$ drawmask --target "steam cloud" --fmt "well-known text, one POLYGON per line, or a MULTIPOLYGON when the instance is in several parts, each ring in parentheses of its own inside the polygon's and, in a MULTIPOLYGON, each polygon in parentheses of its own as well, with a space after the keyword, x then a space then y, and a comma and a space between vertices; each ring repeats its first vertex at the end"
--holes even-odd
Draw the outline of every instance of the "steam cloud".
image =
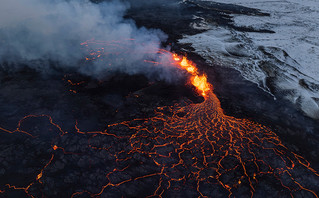
POLYGON ((42 72, 50 72, 53 64, 56 67, 66 67, 75 69, 85 74, 98 77, 106 71, 119 71, 131 74, 142 73, 151 77, 155 75, 158 78, 170 80, 169 68, 161 67, 142 63, 145 57, 156 60, 155 52, 159 49, 161 41, 166 39, 165 34, 158 30, 148 30, 144 28, 137 28, 133 21, 123 19, 124 12, 130 6, 125 3, 117 1, 106 2, 99 4, 94 4, 87 0, 71 0, 67 1, 63 0, 2 0, 0 8, 0 64, 4 67, 12 69, 19 68, 23 64, 42 72), (105 51, 109 54, 108 61, 92 61, 90 64, 80 65, 84 58, 88 56, 88 51, 84 49, 80 44, 90 39, 99 40, 104 42, 125 41, 125 46, 131 50, 127 54, 124 49, 105 46, 105 51), (115 54, 120 54, 120 58, 112 58, 115 54))

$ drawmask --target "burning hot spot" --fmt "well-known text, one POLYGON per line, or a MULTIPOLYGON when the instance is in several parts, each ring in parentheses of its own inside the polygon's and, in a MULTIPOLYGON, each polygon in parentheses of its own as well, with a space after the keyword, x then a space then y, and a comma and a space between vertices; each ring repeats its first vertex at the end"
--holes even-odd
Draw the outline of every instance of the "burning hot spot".
POLYGON ((185 56, 181 59, 177 54, 173 54, 173 60, 177 62, 177 63, 181 68, 186 70, 191 76, 190 80, 192 85, 196 87, 196 88, 200 93, 204 98, 210 89, 213 86, 207 82, 207 78, 205 74, 200 75, 198 72, 198 69, 197 69, 195 64, 187 59, 185 56))

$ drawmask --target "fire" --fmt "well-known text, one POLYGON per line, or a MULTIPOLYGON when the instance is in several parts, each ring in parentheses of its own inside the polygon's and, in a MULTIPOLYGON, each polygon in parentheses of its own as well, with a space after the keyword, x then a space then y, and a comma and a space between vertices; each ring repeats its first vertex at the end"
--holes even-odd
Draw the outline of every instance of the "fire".
POLYGON ((206 96, 206 92, 210 90, 210 85, 207 81, 207 77, 204 75, 200 76, 196 75, 196 76, 192 78, 192 84, 200 91, 203 96, 206 96))
POLYGON ((191 76, 190 80, 192 85, 196 87, 197 91, 204 97, 206 97, 209 90, 211 90, 212 85, 211 84, 207 82, 207 76, 204 74, 200 75, 196 66, 193 62, 189 61, 184 55, 182 58, 182 60, 177 54, 173 54, 172 57, 175 62, 183 69, 187 71, 191 76))
MULTIPOLYGON (((188 61, 186 57, 183 57, 182 61, 179 64, 183 69, 188 70, 186 71, 192 75, 197 75, 197 69, 195 65, 196 64, 191 63, 193 62, 188 61)), ((174 60, 176 60, 175 58, 174 60)))

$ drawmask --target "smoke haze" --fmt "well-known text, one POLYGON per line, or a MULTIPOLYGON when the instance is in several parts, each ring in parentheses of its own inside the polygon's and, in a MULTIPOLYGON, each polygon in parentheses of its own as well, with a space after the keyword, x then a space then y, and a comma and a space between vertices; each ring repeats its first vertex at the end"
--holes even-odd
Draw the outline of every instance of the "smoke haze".
MULTIPOLYGON (((94 4, 87 0, 74 1, 52 0, 47 1, 39 0, 2 0, 0 8, 0 64, 7 69, 17 69, 23 64, 45 73, 50 71, 52 66, 72 68, 85 74, 97 77, 109 70, 125 72, 129 74, 143 73, 150 77, 157 76, 157 78, 170 80, 168 68, 156 66, 142 63, 145 58, 155 60, 159 58, 154 54, 160 47, 160 43, 166 39, 166 35, 158 30, 150 30, 143 28, 137 28, 133 21, 123 19, 124 14, 129 5, 125 3, 117 1, 106 2, 99 4, 94 4), (89 64, 78 66, 89 54, 88 48, 85 48, 80 44, 91 39, 98 41, 103 41, 104 43, 125 42, 125 49, 105 46, 104 52, 109 55, 102 61, 93 61, 89 64), (120 57, 114 58, 115 54, 120 57)), ((95 48, 94 44, 88 47, 95 48)))

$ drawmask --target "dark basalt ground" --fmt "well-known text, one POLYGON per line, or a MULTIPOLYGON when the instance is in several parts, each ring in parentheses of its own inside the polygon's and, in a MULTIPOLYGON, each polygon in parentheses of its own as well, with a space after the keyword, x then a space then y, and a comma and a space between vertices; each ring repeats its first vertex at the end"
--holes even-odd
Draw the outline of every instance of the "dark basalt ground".
MULTIPOLYGON (((27 187, 50 159, 52 152, 55 156, 54 161, 46 171, 43 181, 46 185, 34 184, 29 190, 30 194, 36 197, 41 197, 42 193, 47 197, 70 197, 75 191, 88 190, 92 192, 97 192, 105 182, 105 173, 119 167, 115 158, 110 157, 106 152, 100 151, 96 152, 88 146, 92 135, 75 133, 75 125, 77 121, 81 131, 102 131, 106 129, 108 124, 129 120, 152 117, 155 107, 168 106, 187 101, 194 103, 204 100, 194 92, 193 88, 185 86, 184 80, 176 84, 168 84, 164 82, 151 82, 142 75, 129 76, 124 74, 115 74, 106 81, 99 81, 77 74, 43 76, 31 70, 26 70, 19 72, 9 73, 1 71, 0 77, 1 81, 1 107, 0 123, 1 127, 14 130, 22 117, 29 115, 48 115, 52 117, 54 123, 58 124, 67 133, 61 139, 59 130, 50 123, 48 117, 43 117, 27 119, 22 125, 22 130, 30 132, 35 138, 22 133, 7 133, 3 131, 0 134, 0 169, 1 177, 0 182, 1 190, 5 190, 3 197, 27 197, 26 193, 22 190, 15 191, 7 188, 6 184, 11 184, 17 187, 27 187), (65 149, 66 153, 61 150, 52 151, 53 144, 65 149), (72 80, 73 83, 84 82, 76 86, 70 85, 67 80, 72 80)), ((156 189, 153 179, 128 185, 124 185, 119 188, 105 192, 102 197, 142 197, 152 194, 156 189)), ((110 146, 114 144, 126 144, 118 140, 111 140, 107 137, 101 135, 98 140, 94 140, 92 144, 96 146, 110 146)), ((140 166, 141 170, 131 170, 130 174, 138 175, 147 171, 154 172, 154 165, 146 161, 144 165, 140 166)), ((140 161, 143 156, 133 156, 133 159, 124 164, 144 163, 140 161)), ((116 135, 127 135, 131 132, 126 128, 114 131, 116 135)), ((125 174, 116 175, 115 181, 123 179, 125 174)), ((88 197, 85 193, 82 197, 88 197)))
MULTIPOLYGON (((101 190, 101 186, 109 181, 105 178, 105 173, 116 168, 122 169, 128 164, 133 164, 135 168, 114 175, 113 182, 120 181, 128 178, 158 171, 158 167, 141 155, 135 155, 128 161, 119 165, 115 161, 115 157, 106 157, 106 151, 89 149, 89 143, 97 147, 107 147, 109 143, 116 148, 125 148, 125 142, 102 136, 95 138, 88 134, 81 134, 75 133, 75 123, 79 123, 78 127, 83 131, 105 130, 108 124, 139 118, 153 117, 155 107, 172 105, 176 103, 197 103, 202 102, 203 98, 199 97, 190 86, 185 86, 185 79, 181 79, 179 83, 169 84, 164 82, 150 81, 145 77, 140 75, 130 76, 123 74, 114 74, 106 80, 98 81, 79 74, 62 73, 44 76, 28 69, 17 72, 0 71, 0 126, 4 128, 14 130, 20 119, 27 115, 34 114, 43 114, 50 115, 55 123, 59 124, 63 130, 69 132, 61 138, 58 129, 52 126, 46 116, 27 120, 23 124, 23 130, 28 131, 33 134, 36 138, 20 133, 0 133, 0 190, 6 192, 0 193, 0 197, 28 197, 23 190, 13 190, 4 185, 9 183, 18 187, 27 187, 46 164, 47 164, 54 153, 54 160, 43 174, 42 183, 37 182, 28 189, 28 193, 36 197, 69 197, 75 192, 86 190, 97 193, 101 190), (58 145, 64 148, 66 153, 59 149, 53 151, 52 145, 58 145), (71 85, 67 80, 80 84, 75 86, 71 85)), ((315 169, 319 170, 318 152, 319 148, 318 122, 306 117, 287 102, 279 97, 275 102, 273 97, 264 92, 255 85, 243 79, 237 71, 212 65, 207 65, 203 59, 192 52, 191 48, 176 44, 177 39, 181 38, 183 34, 195 34, 200 32, 189 27, 190 23, 196 22, 192 17, 194 13, 215 21, 217 25, 229 26, 245 31, 262 31, 232 26, 230 14, 235 13, 255 15, 268 15, 253 9, 224 4, 210 3, 199 3, 195 1, 188 1, 182 4, 172 0, 148 2, 134 0, 132 7, 127 13, 126 18, 134 19, 139 26, 161 29, 170 36, 166 45, 170 44, 173 50, 179 53, 184 53, 197 64, 199 68, 207 73, 209 81, 214 85, 214 91, 220 100, 226 114, 234 117, 247 118, 270 127, 279 135, 285 145, 295 152, 300 154, 310 161, 315 169)), ((125 184, 117 188, 111 187, 103 193, 100 197, 144 197, 153 193, 158 185, 158 178, 143 180, 125 184)), ((189 183, 184 186, 178 186, 180 194, 165 194, 172 197, 197 197, 196 184, 189 183)), ((256 194, 256 197, 261 196, 277 197, 276 190, 268 179, 265 183, 264 193, 273 192, 268 194, 256 194)), ((216 197, 224 197, 229 194, 221 189, 207 189, 216 197)), ((119 135, 131 134, 126 128, 112 129, 119 135)), ((249 190, 244 188, 237 194, 241 197, 250 197, 249 190)), ((299 197, 312 196, 308 194, 298 194, 299 197)), ((78 197, 90 197, 85 193, 78 197)))
POLYGON ((283 99, 280 95, 276 96, 276 101, 272 96, 260 89, 254 84, 246 80, 235 70, 214 65, 209 65, 199 56, 193 53, 194 50, 189 46, 173 43, 184 35, 193 35, 202 31, 190 27, 190 23, 196 23, 197 19, 193 19, 193 15, 200 16, 208 20, 212 20, 218 26, 223 26, 242 31, 271 32, 271 30, 258 30, 245 27, 234 27, 231 14, 255 15, 266 16, 270 14, 260 12, 259 10, 230 4, 226 4, 211 2, 205 2, 188 0, 183 3, 177 5, 177 1, 163 1, 159 1, 157 5, 149 8, 151 4, 144 7, 139 4, 132 3, 132 8, 127 12, 127 17, 135 20, 138 25, 150 28, 159 28, 169 35, 169 39, 172 43, 172 50, 180 53, 184 53, 196 63, 202 69, 208 74, 208 78, 215 88, 214 92, 220 100, 223 108, 227 114, 242 118, 248 118, 271 127, 277 132, 280 137, 309 160, 314 162, 312 163, 319 169, 319 154, 315 151, 319 150, 319 122, 305 116, 291 104, 283 99))

